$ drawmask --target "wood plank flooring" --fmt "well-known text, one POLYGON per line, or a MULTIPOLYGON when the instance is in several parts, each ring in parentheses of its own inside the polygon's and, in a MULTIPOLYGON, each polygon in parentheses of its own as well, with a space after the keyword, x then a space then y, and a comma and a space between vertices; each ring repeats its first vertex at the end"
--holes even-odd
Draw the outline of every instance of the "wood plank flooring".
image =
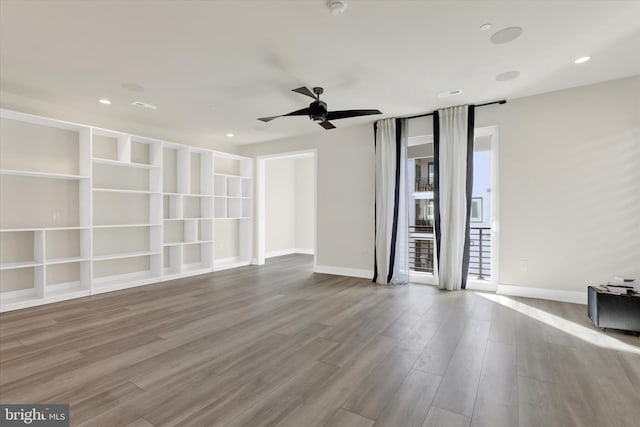
MULTIPOLYGON (((365 280, 312 273, 310 256, 294 255, 272 259, 263 267, 253 266, 96 296, 0 315, 0 401, 4 403, 70 403, 72 426, 276 426, 421 427, 446 426, 637 426, 640 419, 640 339, 620 333, 598 332, 599 336, 628 344, 636 353, 599 346, 472 292, 441 292, 425 284, 383 288, 365 280)), ((584 306, 538 300, 514 299, 592 331, 584 306)))

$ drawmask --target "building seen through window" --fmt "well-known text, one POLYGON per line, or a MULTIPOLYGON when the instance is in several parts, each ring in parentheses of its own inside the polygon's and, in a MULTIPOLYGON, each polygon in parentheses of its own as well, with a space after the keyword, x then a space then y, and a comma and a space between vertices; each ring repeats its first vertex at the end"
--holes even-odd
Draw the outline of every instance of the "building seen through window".
MULTIPOLYGON (((409 241, 410 270, 414 279, 433 273, 435 248, 434 237, 435 220, 434 197, 435 174, 433 154, 433 143, 410 144, 408 151, 408 167, 409 241)), ((474 144, 473 192, 470 209, 470 241, 469 278, 484 280, 489 279, 491 274, 491 230, 490 226, 491 210, 491 139, 486 137, 478 137, 474 144)))

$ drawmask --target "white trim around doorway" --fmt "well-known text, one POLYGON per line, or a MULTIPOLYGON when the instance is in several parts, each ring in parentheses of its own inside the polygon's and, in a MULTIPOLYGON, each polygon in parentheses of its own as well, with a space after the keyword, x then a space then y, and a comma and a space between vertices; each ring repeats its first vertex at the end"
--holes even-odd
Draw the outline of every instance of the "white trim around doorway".
POLYGON ((299 158, 312 157, 314 161, 313 198, 314 224, 314 229, 313 266, 315 271, 317 264, 317 149, 310 149, 298 151, 279 153, 268 155, 258 156, 256 159, 256 226, 256 255, 255 264, 260 265, 265 264, 265 259, 274 254, 266 253, 266 215, 265 211, 266 207, 266 196, 265 181, 266 161, 270 160, 290 158, 299 158))

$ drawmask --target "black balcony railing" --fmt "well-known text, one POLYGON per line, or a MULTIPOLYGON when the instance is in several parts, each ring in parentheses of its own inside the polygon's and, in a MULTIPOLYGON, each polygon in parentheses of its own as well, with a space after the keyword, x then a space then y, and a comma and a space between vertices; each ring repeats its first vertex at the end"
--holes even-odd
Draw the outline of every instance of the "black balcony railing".
MULTIPOLYGON (((409 227, 409 266, 411 271, 433 273, 434 250, 433 229, 433 225, 418 225, 409 227)), ((491 278, 491 237, 490 228, 486 227, 472 227, 470 230, 470 255, 468 272, 470 277, 476 278, 482 280, 491 278)))
POLYGON ((409 252, 410 266, 410 271, 433 273, 434 248, 433 239, 416 238, 410 240, 409 252))
POLYGON ((415 181, 415 191, 418 192, 424 192, 433 191, 433 185, 429 183, 429 182, 428 178, 417 178, 415 181))
POLYGON ((470 249, 469 268, 468 272, 470 277, 476 276, 479 280, 491 278, 491 237, 490 228, 486 227, 480 227, 476 228, 472 227, 470 230, 470 249))
POLYGON ((433 231, 433 225, 431 221, 420 221, 423 223, 409 227, 409 266, 411 271, 433 273, 434 248, 433 231))

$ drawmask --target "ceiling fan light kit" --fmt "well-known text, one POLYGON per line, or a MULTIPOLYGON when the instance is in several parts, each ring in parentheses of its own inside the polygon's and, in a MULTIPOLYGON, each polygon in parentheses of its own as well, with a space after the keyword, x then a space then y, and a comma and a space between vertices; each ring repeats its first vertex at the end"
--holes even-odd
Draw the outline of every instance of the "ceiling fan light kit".
POLYGON ((320 100, 320 96, 324 91, 322 87, 314 87, 312 91, 305 86, 291 90, 295 92, 315 99, 308 107, 296 111, 281 115, 268 117, 259 118, 259 121, 268 122, 279 117, 292 116, 307 116, 312 120, 319 123, 326 130, 334 129, 336 127, 329 121, 340 119, 369 115, 383 114, 379 110, 375 109, 345 110, 335 111, 328 111, 326 102, 320 100))

